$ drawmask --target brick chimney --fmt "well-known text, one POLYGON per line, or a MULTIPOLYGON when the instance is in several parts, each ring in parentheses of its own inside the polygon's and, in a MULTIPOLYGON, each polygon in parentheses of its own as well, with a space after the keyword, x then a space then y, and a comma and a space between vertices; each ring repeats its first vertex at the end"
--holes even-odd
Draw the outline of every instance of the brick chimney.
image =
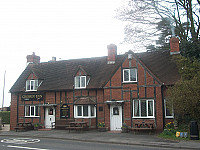
POLYGON ((108 52, 107 64, 115 64, 115 60, 117 55, 117 46, 115 44, 111 44, 107 46, 108 52))
POLYGON ((176 54, 180 54, 179 45, 179 39, 176 37, 171 37, 170 40, 170 54, 172 55, 176 54))
POLYGON ((35 55, 35 53, 34 51, 32 55, 27 55, 26 59, 27 57, 27 65, 30 64, 36 64, 40 63, 40 57, 35 55))

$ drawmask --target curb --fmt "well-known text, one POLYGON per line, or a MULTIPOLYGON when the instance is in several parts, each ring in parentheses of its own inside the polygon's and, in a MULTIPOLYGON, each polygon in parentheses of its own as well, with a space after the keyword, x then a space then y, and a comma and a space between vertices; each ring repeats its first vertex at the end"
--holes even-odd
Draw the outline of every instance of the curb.
MULTIPOLYGON (((52 137, 50 138, 51 137, 41 136, 37 136, 33 135, 32 137, 39 138, 54 139, 58 139, 72 141, 77 140, 75 141, 84 142, 91 142, 105 144, 110 144, 125 145, 131 145, 142 146, 147 147, 145 146, 152 147, 158 147, 165 148, 180 149, 184 149, 199 150, 199 148, 186 147, 182 146, 176 146, 164 145, 156 144, 152 144, 146 143, 148 144, 137 143, 121 142, 107 141, 91 140, 85 140, 74 138, 73 139, 69 138, 52 137)), ((25 135, 14 135, 17 137, 29 137, 31 136, 25 135)), ((12 135, 2 135, 0 134, 2 136, 14 136, 12 135)))

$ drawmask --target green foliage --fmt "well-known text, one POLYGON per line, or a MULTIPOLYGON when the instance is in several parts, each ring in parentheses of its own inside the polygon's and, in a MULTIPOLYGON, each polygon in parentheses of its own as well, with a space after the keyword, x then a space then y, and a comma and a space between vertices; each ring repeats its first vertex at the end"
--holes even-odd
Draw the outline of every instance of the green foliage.
POLYGON ((174 129, 174 123, 172 122, 170 122, 166 124, 164 128, 164 131, 162 133, 163 135, 172 136, 170 137, 175 137, 176 131, 178 131, 174 129))
POLYGON ((158 136, 160 137, 170 139, 177 140, 184 139, 182 140, 187 140, 190 138, 186 138, 176 137, 176 132, 188 132, 187 128, 185 131, 185 125, 183 129, 182 127, 184 126, 182 126, 177 129, 174 128, 174 122, 170 122, 166 124, 164 128, 164 131, 158 136))
POLYGON ((6 124, 10 124, 10 111, 1 111, 0 114, 1 119, 2 117, 2 122, 5 122, 6 124))
POLYGON ((198 60, 194 59, 192 60, 188 58, 183 57, 179 56, 177 60, 178 66, 179 66, 179 70, 181 77, 180 81, 177 82, 173 87, 169 87, 167 94, 168 95, 168 99, 167 103, 170 104, 167 106, 171 106, 173 105, 175 116, 179 123, 184 123, 188 124, 191 120, 196 120, 200 123, 200 116, 199 118, 200 110, 200 63, 198 60))
POLYGON ((38 123, 34 123, 34 128, 38 128, 42 127, 42 124, 38 123))
POLYGON ((128 129, 130 127, 125 123, 123 123, 121 129, 128 129))
POLYGON ((179 73, 180 73, 182 79, 185 80, 191 80, 195 78, 198 78, 200 74, 200 62, 195 58, 193 58, 193 59, 180 56, 178 57, 176 57, 177 64, 179 69, 179 73))
POLYGON ((191 41, 184 41, 186 40, 182 41, 180 45, 181 53, 183 56, 188 57, 193 59, 194 58, 198 59, 199 61, 200 59, 200 41, 193 41, 195 42, 191 41))
POLYGON ((98 127, 100 128, 105 127, 105 123, 104 122, 100 122, 99 124, 98 122, 98 127))

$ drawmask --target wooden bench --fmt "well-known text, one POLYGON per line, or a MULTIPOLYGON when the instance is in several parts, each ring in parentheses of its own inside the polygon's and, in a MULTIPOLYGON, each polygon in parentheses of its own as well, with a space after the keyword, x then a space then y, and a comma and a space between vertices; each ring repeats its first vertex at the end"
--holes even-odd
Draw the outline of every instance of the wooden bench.
POLYGON ((153 130, 154 130, 154 126, 153 123, 150 123, 141 122, 137 123, 134 123, 133 127, 128 129, 130 130, 128 131, 134 131, 134 135, 137 130, 137 132, 142 131, 149 131, 149 133, 150 135, 153 130))
POLYGON ((14 127, 14 128, 17 133, 18 130, 25 131, 26 131, 26 128, 24 127, 14 127))
POLYGON ((70 130, 81 131, 83 130, 83 127, 66 127, 66 131, 67 129, 70 133, 70 130))
POLYGON ((16 127, 13 128, 17 131, 16 132, 19 130, 24 131, 30 130, 33 130, 34 128, 33 124, 29 122, 20 122, 22 123, 18 123, 17 122, 16 127))
POLYGON ((71 122, 70 121, 69 126, 66 126, 66 130, 69 130, 70 133, 70 130, 74 130, 79 131, 87 130, 88 128, 88 126, 86 122, 71 122))
POLYGON ((74 122, 74 119, 57 119, 56 122, 55 122, 52 124, 52 128, 63 130, 67 129, 66 128, 67 125, 68 127, 70 122, 74 122))

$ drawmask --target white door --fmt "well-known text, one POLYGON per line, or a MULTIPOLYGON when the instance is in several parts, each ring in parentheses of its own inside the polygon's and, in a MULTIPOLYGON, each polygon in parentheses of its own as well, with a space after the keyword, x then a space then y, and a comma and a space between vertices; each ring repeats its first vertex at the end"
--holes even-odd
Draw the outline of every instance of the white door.
POLYGON ((55 122, 55 108, 53 107, 46 107, 45 110, 45 128, 52 128, 52 123, 55 122))
POLYGON ((110 108, 110 130, 116 130, 120 131, 122 126, 122 106, 111 105, 110 108))

